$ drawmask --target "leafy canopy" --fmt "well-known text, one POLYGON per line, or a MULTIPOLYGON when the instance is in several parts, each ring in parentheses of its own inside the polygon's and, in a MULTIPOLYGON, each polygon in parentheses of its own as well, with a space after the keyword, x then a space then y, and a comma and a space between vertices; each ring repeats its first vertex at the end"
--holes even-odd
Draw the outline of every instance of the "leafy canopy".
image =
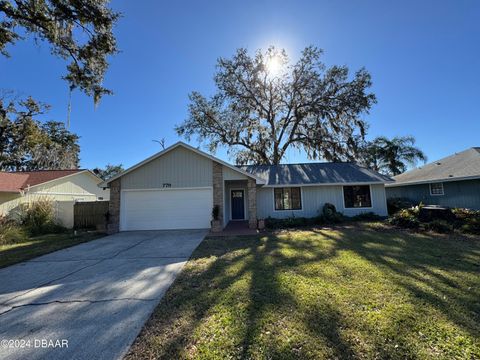
POLYGON ((0 171, 18 171, 64 169, 78 168, 80 147, 78 143, 79 137, 65 128, 63 123, 52 121, 42 123, 35 118, 49 110, 47 106, 37 102, 31 98, 18 102, 10 101, 6 104, 0 98, 0 171))
POLYGON ((322 50, 312 46, 304 49, 297 63, 291 63, 285 51, 272 47, 263 52, 259 50, 252 58, 245 49, 239 49, 231 59, 222 58, 218 60, 215 76, 216 93, 208 98, 195 91, 190 94, 189 117, 176 128, 177 133, 189 139, 193 136, 208 143, 209 150, 214 152, 218 146, 226 146, 230 155, 239 164, 279 164, 289 148, 304 150, 310 159, 343 160, 353 159, 365 134, 367 125, 362 118, 376 101, 374 94, 368 92, 372 79, 366 69, 360 69, 351 78, 347 66, 326 67, 321 60, 322 50))
POLYGON ((69 83, 71 89, 79 88, 89 96, 93 96, 96 104, 103 94, 111 94, 111 91, 103 87, 102 83, 108 66, 107 57, 117 53, 116 40, 113 34, 112 29, 120 15, 107 7, 109 0, 0 0, 0 53, 8 57, 7 44, 13 44, 29 35, 33 35, 35 39, 50 42, 52 55, 65 59, 70 59, 64 79, 69 83))
POLYGON ((103 180, 107 180, 115 176, 124 171, 122 164, 115 165, 109 164, 108 163, 104 169, 98 168, 94 169, 93 172, 97 175, 103 180))
POLYGON ((405 172, 409 166, 415 166, 419 161, 426 162, 428 157, 415 145, 415 138, 411 136, 395 137, 391 139, 382 136, 374 139, 366 144, 360 154, 359 162, 368 167, 374 170, 385 174, 394 176, 405 172))

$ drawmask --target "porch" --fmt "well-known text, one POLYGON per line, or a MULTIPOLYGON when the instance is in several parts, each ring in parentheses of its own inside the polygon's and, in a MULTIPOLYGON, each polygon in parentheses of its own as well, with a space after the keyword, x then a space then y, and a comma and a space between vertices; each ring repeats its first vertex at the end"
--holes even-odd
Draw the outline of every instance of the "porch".
POLYGON ((235 236, 256 235, 260 230, 249 228, 249 222, 245 220, 238 220, 236 221, 229 221, 223 230, 219 232, 210 231, 209 236, 235 236))
POLYGON ((236 222, 241 222, 248 225, 250 229, 257 229, 256 185, 256 180, 247 176, 230 171, 232 170, 223 171, 226 169, 222 165, 214 162, 213 173, 213 204, 219 208, 219 221, 221 225, 215 228, 216 232, 219 230, 225 230, 230 225, 229 229, 236 229, 236 226, 240 227, 242 225, 235 225, 236 222))

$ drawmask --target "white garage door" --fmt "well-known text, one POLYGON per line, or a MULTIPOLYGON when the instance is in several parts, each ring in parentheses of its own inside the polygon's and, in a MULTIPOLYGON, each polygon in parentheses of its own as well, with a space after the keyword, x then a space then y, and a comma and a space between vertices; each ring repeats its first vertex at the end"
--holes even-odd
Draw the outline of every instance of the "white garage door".
POLYGON ((204 188, 200 189, 192 189, 172 190, 174 189, 139 191, 122 191, 121 196, 121 210, 120 229, 124 231, 133 230, 151 230, 174 229, 198 229, 210 227, 211 211, 213 202, 211 188, 204 188))

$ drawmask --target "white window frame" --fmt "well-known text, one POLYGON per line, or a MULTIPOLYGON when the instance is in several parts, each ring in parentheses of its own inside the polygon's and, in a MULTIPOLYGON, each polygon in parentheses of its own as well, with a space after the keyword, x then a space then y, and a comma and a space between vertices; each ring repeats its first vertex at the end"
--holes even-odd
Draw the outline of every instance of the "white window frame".
POLYGON ((343 206, 345 210, 356 209, 361 209, 359 210, 366 209, 373 209, 374 205, 373 203, 372 190, 372 186, 369 184, 364 184, 360 185, 343 185, 342 188, 342 192, 343 206), (368 186, 369 188, 370 200, 371 206, 369 207, 346 207, 345 197, 344 188, 347 187, 351 187, 354 186, 368 186))
POLYGON ((277 186, 272 188, 273 206, 273 211, 275 212, 279 212, 283 213, 287 211, 294 212, 299 211, 303 211, 303 198, 304 200, 303 193, 303 187, 301 186, 277 186), (300 188, 300 201, 301 207, 298 209, 276 209, 275 198, 275 189, 279 189, 290 188, 300 188))
POLYGON ((429 188, 431 197, 432 196, 444 196, 444 187, 443 182, 436 182, 432 183, 429 183, 429 188), (433 193, 432 190, 432 185, 440 185, 441 187, 441 193, 433 193))

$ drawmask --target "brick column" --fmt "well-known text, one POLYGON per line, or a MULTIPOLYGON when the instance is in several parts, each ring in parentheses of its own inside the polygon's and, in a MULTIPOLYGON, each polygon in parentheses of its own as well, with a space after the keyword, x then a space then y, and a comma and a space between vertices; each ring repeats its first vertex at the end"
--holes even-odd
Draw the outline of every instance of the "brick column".
POLYGON ((223 227, 224 196, 224 189, 223 170, 223 166, 219 163, 213 161, 212 175, 213 177, 213 206, 218 205, 219 209, 219 218, 221 226, 223 227))
POLYGON ((120 199, 121 183, 121 179, 117 179, 110 183, 110 190, 109 213, 109 219, 107 227, 107 233, 111 234, 119 232, 120 210, 120 199))
POLYGON ((256 182, 253 178, 248 178, 247 182, 248 204, 249 224, 249 228, 254 229, 258 228, 257 227, 257 218, 256 195, 256 182))

